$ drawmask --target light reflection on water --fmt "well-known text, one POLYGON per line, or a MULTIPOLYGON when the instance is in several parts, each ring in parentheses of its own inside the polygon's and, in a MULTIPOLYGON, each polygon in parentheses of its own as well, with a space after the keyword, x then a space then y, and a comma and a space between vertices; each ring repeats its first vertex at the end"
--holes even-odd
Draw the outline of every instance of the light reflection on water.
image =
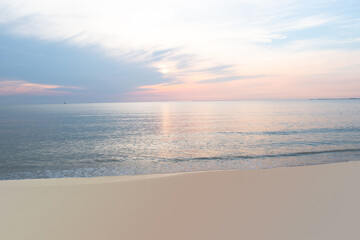
POLYGON ((15 106, 0 106, 0 179, 34 178, 139 174, 222 169, 245 169, 278 167, 360 160, 360 100, 338 100, 336 101, 249 101, 227 102, 181 102, 82 104, 15 106))

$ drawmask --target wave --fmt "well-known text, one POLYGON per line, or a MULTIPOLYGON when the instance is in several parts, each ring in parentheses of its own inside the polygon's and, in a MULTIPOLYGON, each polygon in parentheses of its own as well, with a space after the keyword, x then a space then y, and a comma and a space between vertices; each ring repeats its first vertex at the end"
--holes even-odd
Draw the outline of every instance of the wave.
MULTIPOLYGON (((108 159, 100 160, 95 160, 95 162, 122 162, 125 164, 102 164, 83 167, 76 166, 66 169, 48 169, 43 167, 35 169, 26 169, 11 171, 0 173, 0 180, 20 179, 49 178, 78 177, 116 176, 121 175, 157 174, 162 173, 205 170, 236 169, 252 169, 256 168, 260 169, 278 167, 287 167, 305 165, 310 165, 358 160, 360 155, 360 148, 354 148, 350 149, 338 149, 318 151, 297 152, 277 154, 251 155, 228 156, 214 157, 182 158, 165 159, 157 160, 148 160, 145 165, 142 161, 108 159), (308 155, 325 154, 348 153, 350 152, 357 153, 354 155, 349 154, 341 157, 336 156, 331 158, 322 158, 315 161, 309 158, 310 161, 292 161, 292 159, 286 159, 286 157, 290 157, 308 155), (256 164, 256 162, 260 163, 267 158, 279 158, 285 157, 284 161, 272 161, 277 164, 270 163, 269 165, 256 164), (163 167, 153 164, 159 161, 164 163, 163 167), (244 160, 244 165, 242 161, 231 163, 231 160, 244 160), (252 162, 253 158, 255 164, 248 164, 247 161, 252 162), (185 162, 182 164, 173 164, 177 162, 185 162), (230 163, 227 165, 224 163, 230 163)), ((93 162, 86 163, 95 163, 93 162)))
POLYGON ((341 128, 319 128, 307 129, 293 130, 273 131, 259 131, 239 132, 217 132, 220 134, 229 134, 250 135, 290 135, 314 133, 341 133, 356 132, 360 132, 360 128, 358 127, 345 127, 341 128))
POLYGON ((252 155, 241 155, 229 156, 207 157, 185 158, 178 158, 162 160, 165 161, 177 162, 188 161, 201 161, 222 160, 230 160, 251 159, 272 158, 289 157, 293 157, 309 155, 327 154, 334 153, 358 152, 360 152, 360 148, 356 148, 352 149, 335 149, 331 150, 315 151, 300 152, 286 153, 274 154, 252 155))
POLYGON ((118 162, 122 162, 125 160, 111 159, 97 159, 92 162, 101 163, 105 163, 118 162))

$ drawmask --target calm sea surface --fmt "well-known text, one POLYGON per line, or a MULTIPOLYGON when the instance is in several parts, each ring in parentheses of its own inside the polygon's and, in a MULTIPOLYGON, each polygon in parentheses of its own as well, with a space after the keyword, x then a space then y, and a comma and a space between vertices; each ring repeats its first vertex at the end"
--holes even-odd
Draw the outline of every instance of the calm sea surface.
POLYGON ((309 100, 307 101, 253 101, 221 102, 177 102, 141 103, 72 104, 13 106, 0 106, 0 179, 46 178, 69 177, 87 177, 111 175, 140 174, 223 169, 247 169, 305 165, 360 160, 360 100, 309 100))

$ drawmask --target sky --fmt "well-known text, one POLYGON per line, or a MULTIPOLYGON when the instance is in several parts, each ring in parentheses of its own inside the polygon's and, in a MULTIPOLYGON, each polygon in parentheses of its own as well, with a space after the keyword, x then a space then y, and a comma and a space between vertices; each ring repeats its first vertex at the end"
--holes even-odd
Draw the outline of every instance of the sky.
POLYGON ((360 97, 360 0, 311 0, 212 0, 180 0, 134 0, 130 1, 108 0, 95 1, 89 0, 0 0, 0 102, 5 103, 111 102, 128 101, 174 101, 292 99, 360 97))

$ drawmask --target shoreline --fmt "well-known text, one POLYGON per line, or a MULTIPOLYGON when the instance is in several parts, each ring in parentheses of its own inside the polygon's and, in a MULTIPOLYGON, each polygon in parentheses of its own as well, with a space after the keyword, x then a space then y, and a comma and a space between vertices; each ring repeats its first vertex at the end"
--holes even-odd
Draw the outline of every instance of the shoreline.
POLYGON ((61 177, 39 178, 35 178, 13 179, 0 179, 0 188, 2 182, 23 181, 49 181, 49 183, 53 181, 60 180, 60 179, 71 184, 82 183, 87 185, 87 179, 92 179, 96 182, 118 181, 137 180, 135 179, 130 179, 134 177, 142 180, 150 178, 171 177, 172 175, 191 174, 206 173, 219 172, 254 171, 261 171, 265 170, 265 171, 273 169, 282 169, 303 167, 333 164, 339 164, 351 162, 358 162, 355 160, 353 161, 335 162, 323 163, 319 163, 303 165, 286 166, 265 168, 243 169, 226 169, 204 170, 187 171, 164 173, 137 174, 129 175, 125 175, 127 174, 122 175, 98 176, 76 177, 61 177), (124 179, 117 179, 122 178, 124 179))
POLYGON ((142 175, 135 175, 103 177, 6 180, 0 181, 0 234, 5 239, 191 239, 357 239, 360 235, 358 224, 360 220, 360 190, 357 185, 360 181, 360 161, 305 166, 247 170, 222 170, 142 175))

